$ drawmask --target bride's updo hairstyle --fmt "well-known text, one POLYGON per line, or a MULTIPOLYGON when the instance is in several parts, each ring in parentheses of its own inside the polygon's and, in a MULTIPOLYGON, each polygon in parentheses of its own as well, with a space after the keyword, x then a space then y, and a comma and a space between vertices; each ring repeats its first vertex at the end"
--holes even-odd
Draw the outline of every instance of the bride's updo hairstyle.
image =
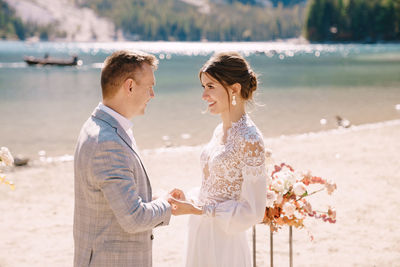
POLYGON ((237 83, 241 84, 241 97, 245 100, 252 100, 253 93, 257 88, 257 76, 251 68, 247 61, 237 52, 222 52, 214 55, 207 61, 201 69, 199 73, 199 78, 201 79, 202 74, 206 73, 219 82, 225 89, 229 97, 229 93, 227 87, 237 83))

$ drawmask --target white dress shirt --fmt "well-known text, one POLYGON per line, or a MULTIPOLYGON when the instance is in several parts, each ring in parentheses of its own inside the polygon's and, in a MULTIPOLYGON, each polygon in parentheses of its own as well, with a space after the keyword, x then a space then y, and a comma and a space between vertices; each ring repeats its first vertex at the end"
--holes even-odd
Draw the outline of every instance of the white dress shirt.
POLYGON ((133 133, 132 128, 133 124, 131 121, 112 109, 108 107, 101 102, 100 102, 98 106, 99 109, 105 112, 117 120, 117 121, 122 127, 125 131, 130 139, 131 139, 133 146, 134 149, 137 150, 137 147, 135 139, 133 135, 133 133))

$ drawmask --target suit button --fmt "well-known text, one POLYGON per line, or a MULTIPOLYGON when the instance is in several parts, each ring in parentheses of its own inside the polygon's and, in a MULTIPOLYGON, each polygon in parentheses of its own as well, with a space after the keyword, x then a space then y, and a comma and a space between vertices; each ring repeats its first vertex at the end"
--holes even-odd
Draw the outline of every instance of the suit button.
POLYGON ((151 234, 150 239, 153 240, 154 239, 154 235, 152 234, 151 234))

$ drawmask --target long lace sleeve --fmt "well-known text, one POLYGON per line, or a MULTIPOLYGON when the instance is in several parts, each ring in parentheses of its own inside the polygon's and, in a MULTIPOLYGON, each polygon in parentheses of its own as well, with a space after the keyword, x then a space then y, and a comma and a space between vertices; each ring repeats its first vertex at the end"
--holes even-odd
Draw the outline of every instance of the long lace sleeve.
POLYGON ((262 221, 265 209, 265 202, 267 182, 267 176, 265 164, 264 146, 262 137, 257 135, 246 138, 240 145, 241 149, 241 160, 240 165, 241 175, 243 179, 240 196, 237 200, 229 200, 215 204, 206 205, 202 208, 205 215, 215 217, 216 221, 225 232, 229 233, 243 231, 247 229, 253 225, 262 221))

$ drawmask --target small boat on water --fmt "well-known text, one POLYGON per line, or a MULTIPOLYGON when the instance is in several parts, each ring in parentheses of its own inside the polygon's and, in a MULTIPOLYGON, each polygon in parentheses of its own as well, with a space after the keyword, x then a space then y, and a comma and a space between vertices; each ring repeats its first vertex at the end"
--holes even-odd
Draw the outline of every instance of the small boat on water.
POLYGON ((43 58, 37 58, 32 56, 24 57, 24 61, 29 65, 31 66, 36 65, 43 66, 47 65, 58 66, 78 66, 82 65, 82 60, 79 60, 77 56, 73 56, 72 59, 64 60, 66 59, 61 59, 50 57, 49 57, 47 53, 43 58))

